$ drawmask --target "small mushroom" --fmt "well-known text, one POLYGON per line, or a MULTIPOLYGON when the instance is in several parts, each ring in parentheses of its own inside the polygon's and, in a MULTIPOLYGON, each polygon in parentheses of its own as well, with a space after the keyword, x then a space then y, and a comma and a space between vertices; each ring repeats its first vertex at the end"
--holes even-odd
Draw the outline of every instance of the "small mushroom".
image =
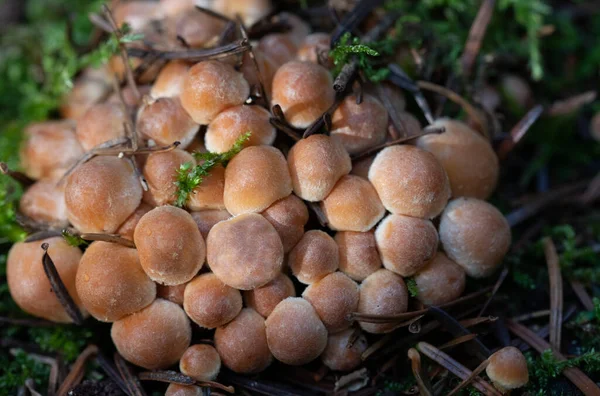
MULTIPOLYGON (((195 188, 189 196, 186 205, 191 211, 218 210, 224 210, 225 208, 224 198, 225 180, 225 168, 221 165, 217 165, 211 168, 207 176, 203 176, 202 182, 195 188)), ((199 162, 202 164, 203 160, 199 162)))
POLYGON ((423 268, 418 271, 413 277, 417 287, 417 293, 416 298, 425 305, 439 305, 456 300, 461 295, 465 288, 466 277, 464 269, 446 256, 443 252, 438 252, 434 258, 423 268))
POLYGON ((158 145, 166 146, 178 141, 182 150, 189 145, 196 135, 199 129, 199 125, 195 123, 182 106, 178 98, 168 97, 162 97, 157 99, 149 99, 140 107, 137 117, 137 131, 146 138, 152 140, 158 145))
POLYGON ((143 196, 143 201, 153 206, 160 206, 168 204, 173 204, 177 199, 177 193, 178 187, 174 184, 177 180, 177 171, 181 165, 188 163, 195 165, 195 161, 191 154, 183 150, 176 149, 165 152, 158 152, 149 154, 143 167, 143 174, 148 186, 148 191, 144 191, 143 196))
POLYGON ((262 37, 259 42, 257 48, 275 63, 276 67, 280 67, 284 64, 292 60, 296 57, 297 47, 293 40, 289 35, 281 33, 271 33, 262 37))
POLYGON ((362 281, 368 276, 381 268, 382 264, 376 243, 374 232, 373 230, 365 232, 341 231, 336 234, 334 238, 339 248, 339 270, 355 281, 362 281))
POLYGON ((291 193, 289 196, 280 200, 275 202, 261 213, 273 226, 278 233, 282 241, 284 249, 284 253, 288 253, 298 242, 304 234, 304 227, 308 221, 309 217, 308 209, 302 200, 291 193))
POLYGON ((248 291, 244 291, 244 302, 248 307, 253 309, 265 318, 269 316, 277 304, 288 297, 295 297, 296 293, 294 285, 290 278, 281 272, 277 277, 265 285, 248 291))
MULTIPOLYGON (((366 278, 360 285, 360 295, 358 309, 358 313, 377 315, 390 315, 403 313, 407 311, 408 303, 408 290, 404 281, 400 276, 386 269, 380 269, 366 278)), ((371 333, 378 334, 392 332, 395 328, 396 323, 391 323, 379 324, 375 323, 359 322, 360 327, 365 331, 371 333)))
POLYGON ((28 188, 22 196, 19 203, 19 208, 20 212, 32 219, 39 222, 44 222, 62 224, 68 223, 67 211, 65 197, 65 185, 58 185, 55 181, 43 179, 36 182, 28 188))
POLYGON ((320 358, 328 368, 335 371, 350 371, 355 369, 362 364, 362 360, 361 356, 366 350, 368 346, 367 339, 363 333, 356 329, 347 329, 338 333, 330 334, 328 338, 327 345, 320 358))
POLYGON ((489 362, 486 368, 486 373, 493 383, 500 391, 504 393, 524 386, 528 383, 529 377, 527 362, 521 351, 514 347, 510 346, 503 348, 492 354, 488 360, 489 362))
POLYGON ((125 128, 128 115, 126 115, 121 106, 116 103, 106 102, 93 105, 77 122, 76 131, 77 138, 85 151, 89 151, 96 146, 109 141, 124 137, 126 135, 125 128))
POLYGON ((301 61, 308 61, 314 63, 321 64, 329 68, 333 67, 333 62, 329 55, 331 40, 330 34, 325 33, 312 33, 303 39, 297 52, 297 58, 301 61), (320 62, 323 60, 327 61, 324 65, 320 62), (325 59, 320 59, 322 54, 324 54, 325 59))
POLYGON ((273 6, 270 0, 214 0, 213 7, 214 10, 221 13, 230 18, 234 19, 239 15, 246 26, 251 26, 262 18, 268 15, 272 10, 273 6))
POLYGON ((190 319, 200 326, 208 329, 212 329, 227 324, 237 316, 242 308, 242 297, 239 291, 222 283, 213 273, 207 273, 199 276, 190 281, 185 288, 183 306, 185 311, 190 319))
POLYGON ((83 116, 91 107, 104 99, 111 91, 111 76, 107 66, 103 66, 96 68, 85 68, 76 79, 71 90, 66 94, 60 107, 60 113, 62 117, 66 119, 77 120, 83 116))
POLYGON ((157 284, 157 298, 162 298, 177 304, 180 306, 183 306, 184 300, 184 294, 186 286, 190 282, 177 285, 170 286, 157 284))
POLYGON ((225 210, 203 210, 198 212, 192 212, 191 214, 199 229, 203 238, 206 240, 210 231, 214 225, 222 221, 230 219, 232 217, 230 213, 225 210))
POLYGON ((192 8, 191 12, 185 12, 175 16, 170 20, 173 25, 173 32, 178 40, 183 41, 190 48, 204 48, 217 44, 221 34, 225 26, 225 22, 221 19, 215 17, 204 12, 197 12, 192 8))
POLYGON ((292 272, 301 283, 310 284, 315 282, 336 271, 339 265, 339 255, 338 248, 333 238, 323 231, 317 230, 310 230, 304 234, 302 238, 289 254, 288 259, 288 264, 292 272))
POLYGON ((189 63, 180 60, 176 60, 168 63, 162 68, 151 88, 150 94, 152 97, 157 99, 163 97, 178 97, 181 93, 183 89, 188 70, 190 69, 189 63))
POLYGON ((134 233, 136 227, 142 217, 147 213, 155 207, 145 203, 143 201, 134 212, 134 213, 127 218, 120 226, 116 232, 122 237, 133 241, 134 233))
POLYGON ((165 396, 204 396, 203 388, 193 385, 182 385, 174 383, 170 383, 165 392, 165 396))
POLYGON ((181 358, 179 363, 180 371, 184 374, 198 381, 212 381, 216 379, 221 367, 221 359, 217 351, 213 346, 205 344, 197 344, 189 346, 181 358))

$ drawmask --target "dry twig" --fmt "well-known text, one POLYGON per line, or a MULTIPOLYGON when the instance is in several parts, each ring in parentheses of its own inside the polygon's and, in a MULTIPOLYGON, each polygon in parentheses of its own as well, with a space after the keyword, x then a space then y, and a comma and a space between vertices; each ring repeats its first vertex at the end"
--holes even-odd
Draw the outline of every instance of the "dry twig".
POLYGON ((563 283, 558 254, 555 246, 550 237, 546 237, 543 241, 545 255, 548 268, 549 277, 550 305, 550 325, 549 329, 550 343, 555 351, 560 351, 562 323, 563 309, 564 302, 563 299, 563 283))

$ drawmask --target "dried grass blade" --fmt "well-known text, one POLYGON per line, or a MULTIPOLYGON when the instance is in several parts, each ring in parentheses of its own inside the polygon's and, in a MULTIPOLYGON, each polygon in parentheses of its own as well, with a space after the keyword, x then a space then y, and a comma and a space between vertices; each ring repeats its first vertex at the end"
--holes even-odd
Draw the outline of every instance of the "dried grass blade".
POLYGON ((590 311, 594 311, 594 304, 592 299, 586 290, 584 285, 578 281, 570 281, 571 286, 573 290, 586 310, 590 311))
POLYGON ((495 0, 483 0, 478 12, 469 32, 464 51, 461 58, 462 71, 467 78, 470 74, 474 63, 479 52, 493 13, 495 5, 495 0))
POLYGON ((85 373, 85 365, 87 360, 98 353, 98 347, 94 345, 89 345, 77 358, 74 363, 69 373, 59 388, 57 392, 57 396, 66 396, 71 389, 75 386, 81 382, 85 373))
POLYGON ((563 299, 563 283, 558 254, 555 246, 551 238, 547 237, 543 239, 544 252, 547 263, 549 276, 550 300, 550 312, 549 335, 550 343, 555 351, 560 351, 561 341, 562 321, 564 300, 563 299))
POLYGON ((156 381, 161 382, 172 383, 182 385, 193 385, 196 381, 192 378, 188 376, 178 372, 174 371, 150 371, 148 372, 142 372, 138 374, 138 378, 143 381, 156 381))
POLYGON ((441 346, 437 347, 441 350, 445 349, 470 341, 474 339, 479 335, 475 334, 466 334, 468 335, 461 336, 441 345, 441 346))
POLYGON ((542 114, 544 109, 542 105, 537 105, 528 112, 512 129, 510 133, 510 138, 503 141, 500 145, 497 153, 500 160, 504 160, 507 156, 525 135, 542 114))
POLYGON ((489 363, 489 360, 485 360, 474 370, 473 371, 470 376, 466 378, 459 384, 453 389, 451 391, 448 395, 449 396, 455 395, 457 393, 462 389, 467 386, 476 379, 478 375, 485 370, 489 363))
POLYGON ((433 394, 430 381, 426 374, 422 371, 421 358, 419 352, 414 348, 410 348, 408 351, 408 356, 411 361, 411 368, 416 381, 419 388, 420 396, 432 396, 433 394))
POLYGON ((129 394, 133 396, 147 396, 139 381, 137 377, 132 373, 130 368, 127 362, 123 359, 119 353, 115 352, 114 359, 115 365, 128 390, 129 394))

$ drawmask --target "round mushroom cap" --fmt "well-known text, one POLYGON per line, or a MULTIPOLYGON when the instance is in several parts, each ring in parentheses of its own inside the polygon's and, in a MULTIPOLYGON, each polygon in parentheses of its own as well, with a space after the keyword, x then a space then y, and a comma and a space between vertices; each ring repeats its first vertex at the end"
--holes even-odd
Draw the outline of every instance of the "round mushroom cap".
POLYGON ((278 233, 282 241, 284 249, 284 253, 288 253, 298 242, 304 234, 304 227, 308 221, 309 217, 308 209, 302 200, 291 193, 289 196, 277 201, 262 212, 261 214, 271 223, 278 233))
POLYGON ((224 200, 226 209, 233 215, 238 215, 243 213, 258 212, 262 211, 278 200, 287 197, 292 191, 292 184, 289 172, 286 165, 285 157, 278 149, 268 146, 253 146, 244 149, 231 160, 226 168, 225 175, 224 200))
MULTIPOLYGON (((380 269, 366 278, 360 286, 360 295, 358 309, 358 313, 378 315, 390 315, 403 313, 407 311, 408 305, 408 291, 405 283, 402 277, 386 269, 380 269)), ((360 327, 367 332, 377 334, 388 333, 394 330, 396 325, 395 323, 387 324, 380 324, 363 322, 359 322, 360 327)))
POLYGON ((157 298, 162 298, 177 304, 183 307, 185 288, 189 282, 177 285, 169 286, 157 284, 157 298))
POLYGON ((295 194, 306 201, 316 202, 325 199, 342 176, 346 175, 350 172, 352 165, 349 155, 340 142, 322 134, 316 134, 299 141, 290 149, 287 160, 295 194))
POLYGON ((358 176, 368 180, 368 173, 371 166, 376 156, 373 155, 357 161, 353 163, 352 168, 350 174, 358 176))
POLYGON ((213 7, 214 10, 230 18, 235 19, 239 14, 245 26, 251 26, 262 18, 268 15, 272 9, 272 4, 270 0, 214 0, 213 7))
POLYGON ((153 98, 170 97, 178 97, 181 93, 183 89, 186 76, 190 66, 187 62, 180 60, 174 60, 166 64, 161 70, 151 88, 150 94, 153 98))
POLYGON ((292 13, 286 12, 282 12, 277 15, 277 20, 283 22, 291 28, 286 32, 298 46, 311 31, 311 27, 305 20, 298 16, 292 13))
POLYGON ((295 297, 296 293, 294 285, 292 281, 287 275, 280 273, 277 277, 265 285, 249 291, 244 291, 244 301, 246 306, 253 309, 265 318, 269 316, 277 304, 288 297, 295 297))
POLYGON ((197 134, 199 127, 182 107, 179 99, 170 97, 162 97, 157 99, 148 99, 146 103, 139 108, 137 119, 137 131, 146 138, 152 140, 158 145, 164 146, 172 144, 177 141, 180 142, 180 148, 183 149, 187 147, 197 134))
POLYGON ((137 1, 122 2, 124 3, 119 2, 113 9, 113 15, 117 26, 121 27, 125 24, 129 25, 132 31, 138 31, 142 29, 152 20, 157 17, 160 10, 159 4, 157 2, 137 1))
POLYGON ((511 245, 511 232, 509 224, 501 212, 492 205, 484 201, 473 198, 457 198, 450 202, 441 217, 439 229, 440 240, 448 257, 464 268, 467 274, 472 277, 479 278, 491 275, 501 263, 511 245))
POLYGON ((329 228, 333 230, 346 231, 366 232, 373 228, 385 215, 385 209, 373 185, 367 180, 357 176, 352 175, 348 175, 341 178, 327 197, 322 201, 321 206, 328 223, 329 228))
POLYGON ((191 345, 184 353, 179 363, 180 371, 184 374, 198 381, 212 381, 216 379, 221 367, 221 359, 217 351, 213 346, 205 344, 198 344, 194 345, 191 345))
POLYGON ((294 365, 303 365, 317 358, 325 349, 327 342, 327 331, 312 305, 307 301, 301 298, 290 297, 280 302, 266 320, 266 334, 269 348, 274 357, 285 364, 294 365))
POLYGON ((505 391, 523 387, 528 383, 529 377, 527 362, 521 351, 517 348, 511 346, 500 349, 490 356, 488 365, 485 372, 497 388, 504 392, 505 391))
POLYGON ((79 166, 68 178, 65 190, 65 195, 68 218, 72 225, 82 232, 114 233, 119 227, 140 205, 142 197, 142 187, 135 173, 133 166, 128 160, 110 156, 98 156, 79 166))
POLYGON ((150 211, 141 218, 134 232, 134 241, 138 251, 142 267, 151 279, 158 283, 169 285, 176 285, 187 282, 193 278, 202 267, 205 260, 206 250, 205 243, 196 224, 190 214, 182 209, 170 206, 161 206, 150 211))
POLYGON ((335 93, 333 89, 333 81, 331 75, 327 69, 315 63, 296 61, 291 61, 281 66, 274 75, 272 87, 272 104, 280 106, 284 113, 286 120, 293 126, 297 128, 305 128, 309 126, 324 113, 327 109, 333 105, 335 98, 335 93))
POLYGON ((289 35, 281 33, 271 33, 262 37, 258 43, 257 48, 273 61, 277 67, 281 67, 284 64, 292 60, 296 57, 297 47, 293 40, 289 35))
POLYGON ((77 138, 85 151, 88 151, 97 146, 103 143, 120 138, 125 136, 125 125, 128 116, 125 114, 121 106, 116 103, 105 102, 93 105, 77 122, 76 131, 77 138))
POLYGON ((98 68, 88 68, 84 69, 80 76, 75 81, 73 87, 65 96, 60 108, 60 113, 63 118, 68 119, 77 120, 83 116, 93 105, 101 101, 111 90, 111 76, 106 66, 102 66, 98 68))
POLYGON ((243 104, 249 95, 249 86, 242 74, 237 72, 232 66, 225 63, 213 60, 198 63, 189 69, 180 97, 182 106, 196 123, 205 125, 210 123, 220 112, 230 107, 243 104))
POLYGON ((361 281, 371 274, 381 268, 382 264, 375 240, 374 231, 362 232, 342 231, 337 233, 334 238, 338 246, 339 252, 339 270, 355 281, 361 281))
POLYGON ((191 154, 183 150, 175 149, 170 151, 153 153, 149 154, 143 167, 143 174, 148 186, 148 191, 143 191, 143 200, 147 203, 153 206, 160 206, 168 204, 173 204, 177 199, 177 193, 178 189, 175 183, 178 177, 177 172, 181 165, 188 163, 195 165, 195 161, 191 154))
POLYGON ((265 324, 265 319, 251 308, 245 308, 240 313, 233 321, 222 327, 217 328, 214 336, 215 346, 221 358, 223 364, 228 368, 237 373, 246 374, 257 373, 263 371, 271 364, 273 357, 268 345, 265 324))
POLYGON ((221 281, 212 273, 206 273, 195 278, 187 284, 185 289, 183 307, 189 318, 201 327, 212 329, 224 325, 232 320, 238 315, 242 308, 242 297, 239 291, 226 285, 221 281))
POLYGON ((178 362, 183 354, 190 344, 191 340, 191 325, 182 308, 176 304, 163 299, 156 299, 152 304, 140 311, 114 322, 111 329, 111 336, 115 346, 124 359, 136 365, 149 370, 164 369, 178 362))
POLYGON ((329 68, 334 64, 329 56, 331 39, 330 35, 326 33, 312 33, 303 39, 297 53, 298 60, 303 61, 307 61, 323 65, 329 68), (325 65, 321 62, 326 60, 325 65))
POLYGON ((397 130, 399 137, 407 137, 419 135, 422 131, 422 126, 419 120, 415 116, 408 112, 404 111, 398 111, 395 116, 398 121, 399 125, 399 130, 397 130))
POLYGON ((451 194, 449 181, 443 167, 431 153, 413 146, 401 145, 384 148, 376 157, 369 170, 369 179, 375 188, 385 208, 392 213, 422 218, 432 218, 437 216, 444 208, 451 194))
POLYGON ((198 227, 203 238, 206 240, 211 229, 218 223, 222 221, 230 219, 232 216, 225 210, 205 210, 197 212, 192 212, 191 214, 198 227))
POLYGON ((326 347, 320 358, 328 368, 335 371, 350 371, 355 369, 362 364, 361 355, 367 350, 368 346, 367 340, 364 334, 356 329, 347 329, 338 333, 329 335, 326 347))
POLYGON ((264 285, 277 277, 281 270, 283 262, 283 246, 277 232, 265 218, 258 214, 243 214, 218 223, 210 230, 207 240, 207 258, 208 264, 216 276, 224 283, 234 288, 242 290, 250 290, 264 285))
POLYGON ((416 298, 424 304, 429 305, 439 305, 451 302, 459 298, 465 288, 466 278, 464 269, 446 256, 443 252, 438 252, 434 258, 423 268, 416 273, 413 277, 417 287, 417 294, 416 298))
POLYGON ((159 0, 159 10, 158 8, 159 15, 166 17, 170 17, 178 15, 185 12, 193 11, 196 5, 197 1, 195 0, 159 0))
POLYGON ((68 224, 67 211, 65 197, 65 188, 64 184, 58 185, 55 181, 43 179, 36 182, 27 189, 22 196, 19 203, 19 209, 21 213, 34 220, 40 222, 56 223, 64 225, 68 224))
POLYGON ((347 320, 347 315, 357 310, 359 299, 359 288, 357 284, 346 275, 340 272, 336 272, 326 276, 322 279, 308 286, 301 296, 308 301, 313 306, 329 333, 335 333, 350 328, 351 322, 347 320))
POLYGON ((420 137, 416 142, 417 146, 432 153, 443 166, 448 176, 453 197, 465 196, 486 199, 492 194, 497 184, 499 175, 499 161, 490 143, 481 135, 462 122, 448 119, 442 119, 435 122, 432 126, 440 126, 445 128, 445 132, 440 134, 431 134, 420 137))
POLYGON ((147 213, 155 207, 142 202, 139 207, 135 210, 133 214, 129 216, 125 222, 121 224, 116 233, 122 237, 133 241, 134 233, 136 227, 142 217, 147 213))
POLYGON ((173 18, 175 38, 184 41, 189 48, 202 48, 217 44, 220 36, 225 26, 225 22, 221 19, 215 17, 204 12, 195 12, 193 5, 191 12, 183 12, 173 18))
POLYGON ((187 386, 174 383, 170 383, 165 392, 165 396, 203 396, 204 393, 202 388, 194 385, 187 386))
POLYGON ((49 244, 48 254, 54 263, 60 277, 68 292, 79 308, 83 306, 76 290, 76 275, 82 253, 77 247, 70 246, 63 238, 55 237, 33 242, 19 242, 14 244, 8 254, 6 265, 6 274, 8 287, 12 298, 22 310, 34 316, 60 323, 71 323, 72 319, 66 312, 53 291, 44 270, 42 263, 44 252, 41 246, 44 242, 49 244))
MULTIPOLYGON (((211 168, 207 176, 203 176, 202 183, 195 188, 189 196, 186 204, 189 209, 193 211, 216 210, 224 210, 225 208, 224 198, 225 180, 225 169, 222 165, 218 165, 211 168)), ((202 159, 200 163, 204 163, 202 159)))
POLYGON ((393 108, 398 112, 404 112, 406 108, 406 99, 402 89, 391 83, 387 82, 382 82, 378 84, 366 87, 366 92, 378 97, 380 101, 384 103, 389 102, 389 108, 393 108))
POLYGON ((331 236, 320 230, 310 230, 305 233, 301 239, 291 251, 288 257, 288 264, 292 272, 301 283, 306 284, 310 284, 315 282, 336 271, 339 266, 339 254, 337 245, 331 236))

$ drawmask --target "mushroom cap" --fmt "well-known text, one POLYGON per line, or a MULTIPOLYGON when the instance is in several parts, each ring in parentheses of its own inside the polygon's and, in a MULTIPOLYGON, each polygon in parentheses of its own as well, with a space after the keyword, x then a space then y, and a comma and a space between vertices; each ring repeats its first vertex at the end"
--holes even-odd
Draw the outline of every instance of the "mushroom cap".
POLYGON ((184 374, 189 376, 198 381, 212 381, 216 379, 221 367, 221 359, 217 351, 213 346, 205 344, 196 344, 190 346, 184 353, 179 362, 180 371, 184 374))
POLYGON ((208 264, 216 276, 224 283, 237 289, 250 290, 264 285, 277 277, 281 270, 283 262, 283 247, 279 236, 274 228, 265 218, 258 214, 243 214, 218 223, 210 230, 207 240, 207 258, 208 264))
POLYGON ((465 288, 466 278, 464 269, 446 256, 443 252, 438 252, 434 258, 423 268, 416 273, 413 278, 417 286, 417 294, 416 298, 424 304, 429 305, 439 305, 456 300, 461 295, 465 288))
POLYGON ((118 351, 124 359, 136 365, 149 370, 163 369, 177 363, 191 342, 191 325, 183 309, 176 304, 163 299, 156 299, 152 304, 140 311, 114 322, 111 329, 111 337, 118 351))
POLYGON ((379 224, 375 232, 375 238, 382 262, 385 268, 404 277, 411 276, 421 269, 435 256, 438 245, 438 234, 432 222, 428 220, 406 216, 390 214, 379 224))
POLYGON ((212 273, 206 273, 195 278, 187 284, 185 289, 183 307, 189 318, 201 327, 212 329, 224 325, 232 320, 238 315, 242 308, 242 297, 239 291, 225 284, 212 273))
POLYGON ((121 27, 125 23, 129 25, 132 31, 138 31, 144 28, 148 23, 159 15, 160 10, 158 2, 134 1, 123 2, 125 3, 118 2, 113 11, 113 15, 117 26, 121 27))
POLYGON ((192 212, 191 214, 199 229, 202 236, 206 241, 209 233, 213 226, 222 221, 230 219, 232 217, 230 213, 225 210, 204 210, 197 212, 192 212))
POLYGON ((195 0, 159 0, 159 10, 158 8, 159 15, 167 17, 174 16, 189 11, 193 11, 196 5, 197 1, 195 0))
POLYGON ((244 291, 244 301, 246 306, 253 309, 265 318, 269 316, 277 304, 288 297, 295 297, 296 293, 294 285, 292 281, 287 275, 280 273, 277 277, 265 285, 248 291, 244 291))
POLYGON ((223 364, 230 369, 235 372, 243 374, 248 374, 261 372, 269 366, 273 360, 273 356, 267 343, 267 339, 265 321, 257 312, 250 308, 245 308, 240 313, 233 321, 222 327, 217 328, 214 336, 215 346, 221 358, 223 364))
POLYGON ((268 15, 272 9, 272 4, 270 0, 214 0, 213 7, 215 11, 219 12, 228 17, 234 19, 239 15, 246 26, 251 26, 262 18, 268 15))
POLYGON ((368 180, 368 173, 371 166, 375 158, 375 155, 358 160, 352 164, 352 169, 350 174, 358 176, 368 180))
POLYGON ((509 224, 501 212, 492 205, 484 201, 474 198, 457 198, 450 202, 441 217, 439 229, 440 240, 448 257, 463 267, 469 276, 479 278, 491 275, 497 268, 510 248, 511 240, 511 232, 509 224))
POLYGON ((497 184, 499 175, 499 161, 490 143, 481 135, 462 122, 449 119, 436 120, 433 126, 440 126, 445 128, 445 132, 440 134, 431 134, 420 137, 416 142, 417 146, 432 153, 443 166, 448 176, 453 197, 467 196, 486 200, 493 192, 497 184))
POLYGON ((337 245, 331 236, 320 230, 310 230, 305 233, 301 239, 290 252, 288 258, 288 264, 292 272, 301 283, 308 284, 315 282, 336 271, 339 266, 339 254, 337 245))
POLYGON ((205 260, 206 250, 205 243, 196 224, 190 214, 182 209, 170 206, 161 206, 150 211, 141 218, 134 232, 134 241, 138 251, 142 267, 149 277, 156 282, 167 285, 175 285, 187 282, 193 278, 202 267, 205 260))
POLYGON ((87 110, 100 101, 111 91, 111 77, 107 66, 102 66, 98 68, 88 68, 84 69, 80 76, 75 81, 73 87, 65 96, 60 108, 60 113, 63 118, 68 119, 77 120, 83 116, 87 110))
POLYGON ((141 267, 137 250, 109 242, 94 242, 86 250, 81 259, 77 273, 76 280, 77 293, 87 311, 96 319, 105 322, 113 322, 144 308, 153 302, 156 297, 156 285, 146 274, 141 267))
POLYGON ((151 99, 141 106, 138 112, 137 121, 137 131, 142 134, 145 138, 153 140, 156 144, 164 146, 172 144, 179 140, 181 149, 186 148, 194 138, 198 131, 199 125, 195 123, 182 106, 179 99, 175 97, 162 97, 157 99, 151 99))
POLYGON ((511 74, 505 74, 501 79, 501 90, 504 96, 520 109, 526 109, 531 105, 533 97, 531 88, 525 79, 517 75, 511 74))
POLYGON ((194 12, 194 5, 191 12, 185 12, 175 16, 173 19, 175 38, 183 41, 191 48, 202 48, 217 44, 220 36, 226 23, 221 19, 215 17, 204 12, 194 12))
POLYGON ((399 130, 397 130, 400 137, 406 137, 419 135, 422 131, 422 126, 420 121, 412 114, 408 112, 404 111, 398 111, 395 116, 399 123, 399 130))
POLYGON ((253 146, 244 149, 229 162, 225 172, 224 200, 226 209, 233 215, 238 215, 243 213, 258 212, 262 211, 278 200, 287 197, 292 191, 292 184, 284 156, 278 149, 268 146, 253 146))
POLYGON ((183 150, 177 149, 168 151, 152 153, 146 157, 146 161, 143 167, 143 174, 148 186, 148 191, 144 191, 143 196, 143 200, 147 203, 153 206, 160 206, 168 204, 173 204, 177 199, 177 193, 178 189, 175 183, 178 177, 177 172, 182 164, 191 163, 193 167, 196 163, 191 154, 183 150))
POLYGON ((299 45, 311 31, 310 25, 303 19, 295 14, 283 11, 285 12, 281 12, 277 15, 277 19, 287 24, 291 28, 286 32, 297 45, 299 45))
POLYGON ((142 188, 131 163, 125 159, 108 156, 98 156, 79 166, 68 178, 65 190, 65 197, 69 221, 81 232, 114 233, 119 227, 140 205, 142 197, 142 188))
POLYGON ((335 95, 333 88, 333 81, 331 75, 327 69, 319 65, 309 62, 291 61, 281 66, 274 75, 272 86, 272 104, 280 106, 284 113, 287 121, 296 128, 305 128, 309 126, 317 119, 334 103, 335 95))
POLYGON ((289 35, 281 33, 271 33, 262 37, 259 42, 257 47, 279 67, 288 62, 293 60, 296 56, 297 48, 295 43, 289 35))
POLYGON ((308 209, 302 200, 291 193, 289 196, 280 200, 275 202, 261 213, 273 226, 276 230, 281 238, 284 249, 284 253, 288 253, 298 242, 304 234, 304 227, 308 221, 309 217, 308 209))
POLYGON ((146 203, 142 202, 134 212, 134 213, 127 218, 120 226, 117 231, 117 234, 126 239, 133 240, 135 228, 136 228, 139 221, 144 215, 154 208, 154 207, 146 203))
MULTIPOLYGON (((402 277, 386 269, 380 269, 367 277, 360 285, 360 295, 358 308, 358 312, 365 314, 386 315, 390 315, 403 313, 407 311, 408 303, 408 291, 405 283, 402 277)), ((392 332, 395 328, 396 324, 377 324, 373 323, 359 322, 360 327, 366 332, 378 334, 392 332)))
POLYGON ((242 60, 242 65, 240 70, 251 87, 258 86, 262 83, 266 95, 270 98, 272 93, 272 86, 273 78, 279 66, 267 54, 263 53, 260 49, 255 47, 252 51, 256 62, 256 67, 248 52, 244 53, 242 60))
POLYGON ((169 286, 157 284, 157 298, 162 298, 177 304, 183 307, 185 289, 188 283, 181 284, 169 286))
POLYGON ((218 165, 211 168, 208 176, 203 176, 202 183, 195 188, 189 196, 186 204, 189 209, 193 211, 214 210, 224 210, 225 208, 224 198, 225 180, 225 169, 222 165, 218 165))
POLYGON ((365 232, 342 231, 335 234, 335 238, 339 251, 339 270, 355 281, 361 281, 371 274, 381 268, 382 264, 377 247, 373 230, 365 232))
POLYGON ((341 272, 335 272, 308 286, 301 296, 308 301, 313 306, 329 333, 335 333, 350 328, 351 322, 347 320, 347 315, 357 310, 359 299, 359 288, 357 283, 341 272))
POLYGON ((495 385, 503 391, 519 388, 527 384, 529 379, 529 375, 528 371, 527 362, 521 351, 517 348, 510 346, 499 350, 490 356, 488 365, 485 372, 495 385))
POLYGON ((78 306, 82 307, 81 301, 76 291, 75 281, 77 271, 82 254, 79 248, 71 246, 63 239, 59 237, 55 237, 29 243, 19 242, 14 244, 8 254, 6 265, 6 274, 8 287, 12 298, 22 310, 34 316, 60 323, 71 323, 72 319, 66 312, 53 291, 43 268, 42 261, 44 252, 41 246, 44 242, 49 244, 48 253, 55 265, 61 279, 70 295, 78 306))
POLYGON ((27 189, 22 196, 19 203, 19 209, 23 214, 32 219, 40 222, 59 223, 64 224, 68 223, 67 212, 65 197, 65 188, 64 184, 58 185, 55 181, 43 179, 36 182, 27 189))
POLYGON ((389 100, 389 107, 394 109, 399 112, 404 112, 406 107, 406 99, 402 89, 396 86, 391 83, 385 81, 378 84, 366 87, 366 92, 376 96, 384 103, 389 100))
POLYGON ((165 396, 203 396, 204 393, 202 388, 198 386, 192 385, 187 386, 174 383, 170 383, 165 392, 165 396))
POLYGON ((178 97, 181 93, 183 89, 186 76, 190 66, 187 62, 180 60, 174 60, 166 64, 161 70, 151 88, 150 94, 153 98, 170 97, 178 97))
POLYGON ((369 179, 375 188, 385 208, 392 213, 423 218, 432 218, 437 216, 444 208, 451 194, 448 178, 442 166, 432 154, 416 147, 404 145, 397 145, 383 149, 376 157, 369 170, 369 179))
POLYGON ((125 136, 125 129, 124 125, 127 121, 127 116, 123 111, 122 107, 116 103, 106 102, 96 104, 89 108, 83 116, 77 121, 76 132, 77 138, 85 151, 88 151, 100 144, 125 136))
POLYGON ((351 175, 346 175, 340 179, 331 192, 322 202, 321 206, 329 226, 332 230, 347 231, 365 232, 371 229, 382 219, 385 214, 385 209, 373 185, 367 180, 357 176, 351 175))
POLYGON ((205 125, 210 123, 221 111, 233 106, 243 104, 249 95, 249 86, 242 74, 237 72, 232 66, 225 63, 213 60, 198 63, 189 69, 180 97, 182 106, 196 123, 205 125))
POLYGON ((327 345, 320 358, 328 368, 335 371, 350 371, 355 369, 362 364, 361 355, 365 352, 368 347, 367 339, 363 333, 359 331, 357 335, 357 329, 347 329, 343 331, 335 334, 330 334, 328 338, 327 345))
POLYGON ((302 298, 290 297, 280 302, 266 320, 266 333, 269 348, 274 357, 285 364, 294 365, 303 365, 317 358, 325 349, 327 342, 327 330, 312 305, 302 298))
POLYGON ((333 65, 329 55, 331 39, 330 34, 319 32, 317 33, 313 33, 305 37, 302 41, 297 52, 297 58, 301 61, 307 61, 320 64, 320 53, 323 53, 327 62, 324 66, 330 67, 333 65))
POLYGON ((320 134, 316 134, 297 142, 289 151, 287 160, 295 194, 304 200, 315 202, 323 200, 329 194, 341 177, 348 174, 352 167, 350 157, 339 141, 335 140, 328 136, 320 134))

